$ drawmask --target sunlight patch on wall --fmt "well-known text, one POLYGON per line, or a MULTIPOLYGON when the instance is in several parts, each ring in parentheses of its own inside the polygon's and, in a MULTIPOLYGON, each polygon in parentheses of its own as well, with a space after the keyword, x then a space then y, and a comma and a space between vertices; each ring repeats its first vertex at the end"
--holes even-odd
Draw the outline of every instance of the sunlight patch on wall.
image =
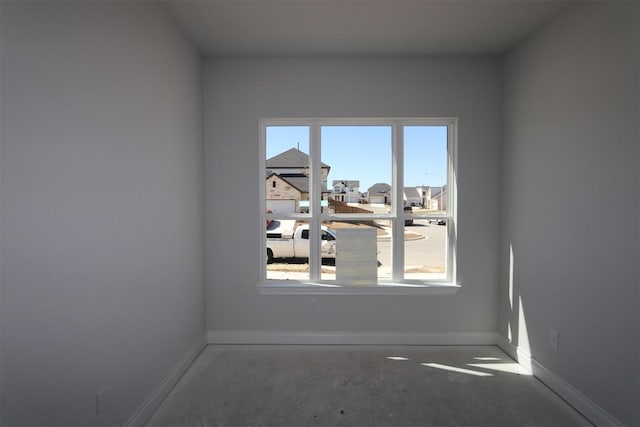
MULTIPOLYGON (((509 269, 509 277, 508 281, 509 299, 510 309, 513 313, 513 280, 514 260, 513 247, 510 243, 509 269)), ((507 337, 510 343, 513 340, 511 324, 511 320, 509 318, 508 324, 507 337)))
POLYGON ((530 359, 531 354, 530 343, 528 335, 528 331, 525 314, 523 306, 522 296, 519 296, 518 301, 518 343, 517 341, 518 352, 522 352, 526 353, 530 357, 519 357, 518 361, 522 364, 524 368, 530 371, 532 368, 530 359))
POLYGON ((531 349, 528 334, 528 330, 523 300, 522 295, 516 295, 514 279, 515 275, 515 257, 513 244, 509 244, 509 251, 508 293, 509 303, 509 314, 507 322, 507 338, 509 342, 516 346, 518 355, 517 358, 522 368, 526 371, 531 372, 531 349))

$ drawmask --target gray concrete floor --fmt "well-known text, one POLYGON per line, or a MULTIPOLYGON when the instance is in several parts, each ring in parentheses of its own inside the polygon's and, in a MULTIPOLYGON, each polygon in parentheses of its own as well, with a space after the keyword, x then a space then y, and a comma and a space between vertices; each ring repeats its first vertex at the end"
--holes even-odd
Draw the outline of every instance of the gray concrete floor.
POLYGON ((206 348, 148 421, 147 426, 463 426, 591 426, 589 422, 534 377, 528 374, 505 353, 493 346, 294 346, 255 345, 211 345, 206 348))

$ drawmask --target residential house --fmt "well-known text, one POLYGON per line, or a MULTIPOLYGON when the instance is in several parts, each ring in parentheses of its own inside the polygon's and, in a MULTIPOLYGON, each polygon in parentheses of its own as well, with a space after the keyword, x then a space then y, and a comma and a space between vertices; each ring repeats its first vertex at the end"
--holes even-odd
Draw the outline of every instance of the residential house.
POLYGON ((421 190, 417 187, 404 187, 403 196, 405 206, 422 206, 421 190))
POLYGON ((429 186, 419 186, 415 188, 419 191, 421 202, 421 206, 425 207, 429 206, 427 202, 430 198, 431 191, 429 186))
POLYGON ((391 204, 392 199, 391 188, 390 184, 382 183, 377 183, 368 188, 366 199, 368 203, 375 204, 383 204, 387 205, 391 204))
MULTIPOLYGON (((267 176, 271 173, 275 173, 279 175, 286 174, 303 174, 308 176, 309 172, 309 155, 295 148, 292 148, 266 160, 267 176)), ((321 185, 322 191, 327 191, 327 183, 330 166, 324 163, 321 163, 321 185)))
POLYGON ((430 196, 427 202, 427 209, 441 211, 445 211, 447 208, 447 189, 446 185, 441 187, 430 187, 430 196))
MULTIPOLYGON (((275 213, 281 213, 308 212, 309 204, 309 156, 295 147, 266 160, 266 192, 266 208, 275 213)), ((325 200, 328 193, 327 188, 327 178, 331 167, 322 162, 321 167, 322 191, 322 199, 325 200)))
POLYGON ((334 180, 332 183, 333 190, 330 197, 335 200, 347 203, 359 203, 361 198, 359 190, 360 182, 359 180, 334 180))
POLYGON ((291 173, 279 175, 275 173, 271 173, 266 179, 266 208, 273 213, 292 213, 306 211, 301 205, 301 201, 309 201, 309 179, 307 175, 291 173))

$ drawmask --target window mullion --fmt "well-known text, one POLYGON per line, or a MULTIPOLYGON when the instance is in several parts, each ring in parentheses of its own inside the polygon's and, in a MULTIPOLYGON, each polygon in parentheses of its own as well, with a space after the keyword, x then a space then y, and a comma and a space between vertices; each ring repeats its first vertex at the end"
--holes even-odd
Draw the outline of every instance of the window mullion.
MULTIPOLYGON (((265 169, 266 151, 266 124, 260 119, 259 132, 259 159, 258 170, 262 171, 261 175, 261 184, 259 187, 259 211, 260 213, 259 232, 263 240, 262 239, 260 258, 261 262, 266 259, 266 236, 265 224, 266 216, 266 204, 265 177, 264 173, 265 169)), ((262 281, 266 280, 267 274, 263 264, 260 280, 262 281)))
POLYGON ((404 186, 403 179, 404 175, 403 160, 403 127, 399 122, 394 122, 392 126, 392 190, 393 198, 392 205, 392 246, 391 250, 392 264, 392 276, 394 281, 398 282, 404 280, 404 203, 403 190, 404 186))
POLYGON ((310 152, 310 213, 311 215, 309 227, 310 232, 309 265, 310 278, 311 282, 319 282, 321 278, 321 234, 320 230, 321 226, 321 208, 322 188, 321 165, 321 126, 316 122, 310 124, 310 144, 309 148, 310 152))
POLYGON ((447 174, 446 179, 447 187, 447 212, 448 216, 447 225, 447 250, 446 257, 447 279, 455 283, 457 280, 456 249, 457 235, 457 196, 453 197, 457 192, 457 182, 456 177, 457 163, 457 120, 453 119, 447 126, 447 174))

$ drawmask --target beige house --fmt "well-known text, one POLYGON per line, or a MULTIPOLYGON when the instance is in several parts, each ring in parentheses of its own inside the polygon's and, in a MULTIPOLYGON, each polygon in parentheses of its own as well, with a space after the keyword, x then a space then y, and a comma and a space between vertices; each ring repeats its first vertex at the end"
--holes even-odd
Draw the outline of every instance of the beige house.
POLYGON ((368 189, 366 198, 368 203, 375 204, 382 204, 387 205, 391 204, 392 199, 391 188, 390 184, 382 183, 376 183, 368 189))
POLYGON ((266 208, 274 213, 287 213, 302 212, 303 210, 300 205, 300 200, 309 201, 309 196, 308 190, 309 178, 301 174, 291 176, 291 174, 280 175, 273 173, 266 178, 266 208))
MULTIPOLYGON (((266 160, 266 208, 274 213, 282 213, 307 212, 309 204, 309 156, 295 147, 266 160)), ((321 162, 322 196, 323 201, 327 196, 327 182, 330 166, 321 162)))

